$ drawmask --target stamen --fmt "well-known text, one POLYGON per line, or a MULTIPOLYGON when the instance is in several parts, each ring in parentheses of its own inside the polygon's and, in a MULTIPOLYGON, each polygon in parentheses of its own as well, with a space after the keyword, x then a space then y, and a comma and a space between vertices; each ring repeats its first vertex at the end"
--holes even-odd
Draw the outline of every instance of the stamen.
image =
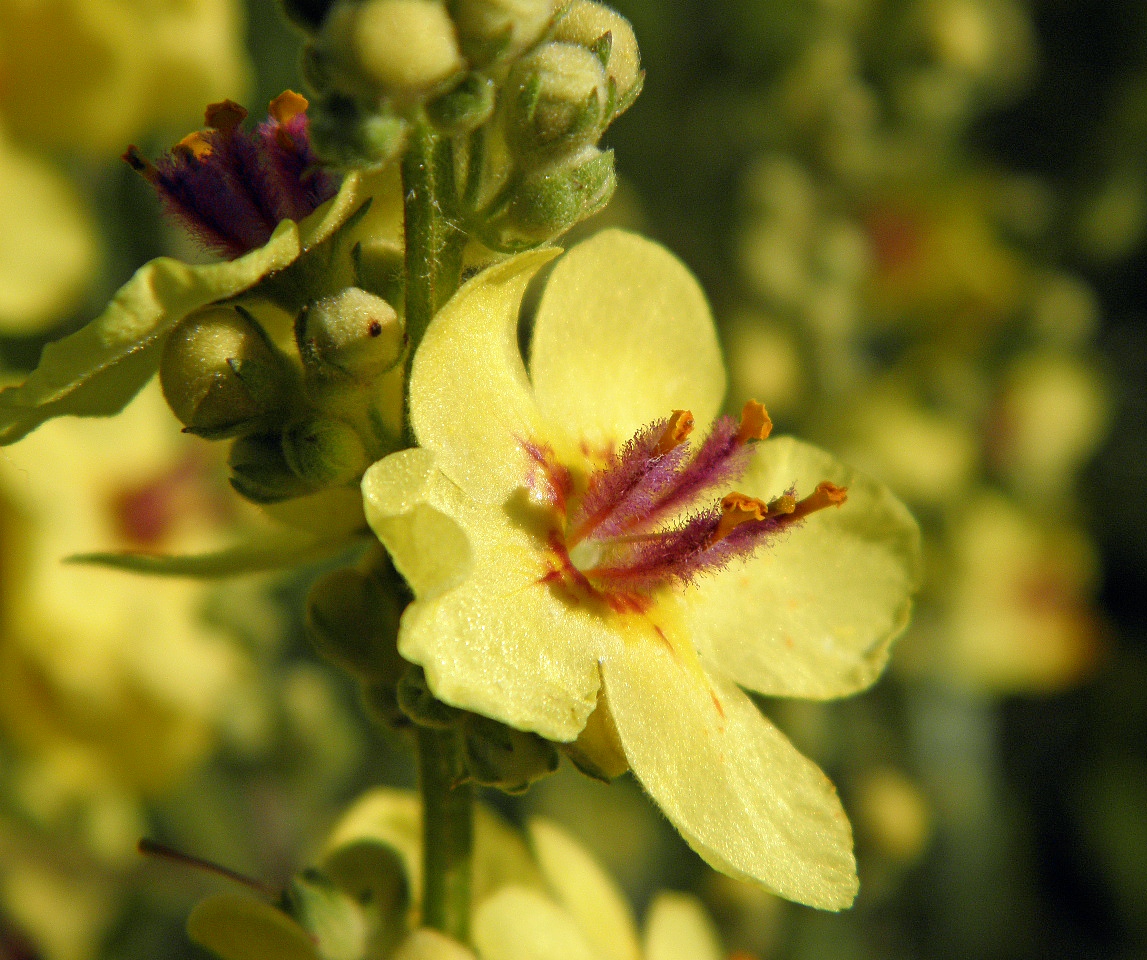
POLYGON ((838 486, 828 481, 822 481, 816 488, 813 493, 796 503, 795 507, 788 518, 791 522, 796 522, 813 513, 831 506, 841 506, 847 499, 847 488, 838 486))
POLYGON ((764 520, 769 513, 769 505, 760 500, 733 491, 721 500, 721 518, 711 537, 711 543, 721 540, 737 527, 747 522, 764 520))
POLYGON ((691 412, 686 410, 674 410, 662 434, 655 450, 654 456, 662 456, 686 441, 694 427, 694 418, 691 412))
POLYGON ((773 425, 764 406, 756 400, 750 399, 744 404, 741 415, 740 423, 736 438, 739 443, 743 444, 753 440, 764 440, 770 435, 773 425))

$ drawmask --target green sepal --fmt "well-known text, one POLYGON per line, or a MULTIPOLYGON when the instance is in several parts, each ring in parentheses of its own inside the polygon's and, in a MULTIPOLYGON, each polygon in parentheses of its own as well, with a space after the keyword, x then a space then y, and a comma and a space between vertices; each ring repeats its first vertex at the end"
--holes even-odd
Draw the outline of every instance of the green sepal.
POLYGON ((315 868, 307 868, 291 880, 284 894, 284 901, 290 915, 314 938, 322 960, 362 960, 366 956, 368 927, 362 904, 335 885, 333 881, 315 868))
POLYGON ((515 794, 525 792, 532 783, 555 772, 559 764, 559 756, 553 744, 532 733, 515 729, 483 716, 467 712, 462 729, 464 744, 464 760, 469 780, 484 786, 495 787, 507 793, 515 794))
POLYGON ((399 601, 383 579, 373 573, 366 573, 354 568, 343 568, 326 573, 311 586, 306 603, 306 623, 308 636, 320 655, 361 680, 394 688, 408 664, 398 655, 396 643, 400 610, 399 601))
POLYGON ((459 722, 463 712, 436 699, 429 689, 422 668, 410 665, 399 681, 397 689, 397 700, 400 708, 416 725, 443 730, 456 726, 459 722))
POLYGON ((264 504, 277 503, 314 492, 316 488, 302 479, 291 468, 283 451, 281 434, 277 432, 253 434, 237 439, 232 446, 228 461, 233 475, 228 479, 236 492, 253 503, 264 504))

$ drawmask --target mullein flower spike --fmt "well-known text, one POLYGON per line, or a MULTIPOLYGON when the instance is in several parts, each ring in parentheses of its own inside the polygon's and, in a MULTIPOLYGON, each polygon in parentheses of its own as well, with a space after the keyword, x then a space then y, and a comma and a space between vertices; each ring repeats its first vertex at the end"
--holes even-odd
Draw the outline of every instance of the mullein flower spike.
POLYGON ((144 158, 136 146, 129 147, 122 158, 155 188, 167 212, 207 248, 231 260, 267 243, 278 223, 284 220, 302 220, 337 192, 338 180, 320 167, 309 141, 306 98, 288 90, 270 102, 270 118, 250 133, 240 127, 248 111, 230 100, 210 105, 205 112, 206 129, 188 135, 155 163, 144 158))

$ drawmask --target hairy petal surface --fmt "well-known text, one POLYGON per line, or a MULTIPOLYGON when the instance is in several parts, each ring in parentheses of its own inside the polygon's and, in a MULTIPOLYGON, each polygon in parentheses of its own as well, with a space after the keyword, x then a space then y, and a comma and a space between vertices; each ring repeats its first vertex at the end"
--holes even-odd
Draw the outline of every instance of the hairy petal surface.
POLYGON ((433 693, 444 701, 561 742, 576 739, 595 703, 599 680, 596 660, 613 639, 602 618, 563 599, 553 587, 539 582, 550 570, 535 516, 526 497, 513 498, 501 507, 471 501, 437 470, 433 453, 412 449, 385 458, 368 471, 363 483, 368 521, 418 596, 403 615, 398 649, 405 658, 424 667, 433 693))
POLYGON ((618 654, 607 658, 601 667, 608 706, 633 773, 684 838, 714 868, 734 877, 754 881, 786 898, 823 909, 838 910, 852 904, 857 888, 850 826, 831 783, 815 765, 796 750, 734 683, 690 668, 670 646, 648 640, 627 642, 618 654))
POLYGON ((699 424, 709 423, 718 411, 726 386, 724 367, 708 304, 696 279, 680 261, 661 246, 624 230, 605 230, 570 250, 558 263, 548 281, 539 308, 531 348, 530 373, 541 412, 547 420, 596 449, 621 445, 643 427, 679 409, 691 410, 699 424))
POLYGON ((748 689, 764 694, 819 699, 849 695, 872 684, 885 666, 891 642, 906 626, 920 567, 919 529, 905 507, 881 484, 851 470, 816 448, 787 437, 762 443, 738 489, 766 501, 795 486, 799 496, 809 493, 823 479, 849 488, 846 504, 818 511, 744 562, 735 562, 718 576, 700 578, 688 596, 690 628, 702 658, 748 689))
POLYGON ((523 483, 530 466, 521 441, 540 435, 538 415, 517 342, 518 311, 527 285, 540 268, 561 251, 549 249, 521 254, 479 273, 461 288, 432 320, 413 360, 410 388, 410 418, 420 445, 438 455, 440 469, 475 500, 498 504, 523 483))

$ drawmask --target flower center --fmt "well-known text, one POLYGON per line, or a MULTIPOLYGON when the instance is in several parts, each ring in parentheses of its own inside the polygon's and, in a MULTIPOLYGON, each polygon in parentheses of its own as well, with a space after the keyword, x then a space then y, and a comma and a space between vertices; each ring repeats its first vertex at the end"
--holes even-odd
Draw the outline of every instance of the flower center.
POLYGON ((848 491, 825 480, 809 495, 799 500, 794 489, 767 503, 734 491, 717 500, 713 495, 740 479, 749 465, 753 444, 769 435, 772 425, 762 404, 749 400, 738 421, 730 416, 718 419, 703 442, 695 446, 688 441, 694 422, 689 411, 679 411, 642 429, 586 479, 583 490, 575 490, 570 471, 546 447, 523 443, 536 466, 527 482, 533 494, 552 506, 558 523, 547 540, 552 569, 541 581, 557 586, 576 598, 589 597, 603 601, 616 610, 645 610, 655 590, 670 585, 686 586, 703 574, 718 571, 737 559, 744 559, 813 512, 845 502, 848 491))

